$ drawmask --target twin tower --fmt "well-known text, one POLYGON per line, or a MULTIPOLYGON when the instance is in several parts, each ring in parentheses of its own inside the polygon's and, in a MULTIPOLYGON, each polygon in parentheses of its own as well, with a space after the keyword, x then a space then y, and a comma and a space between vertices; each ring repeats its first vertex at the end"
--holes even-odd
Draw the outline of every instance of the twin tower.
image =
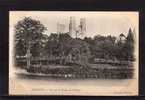
MULTIPOLYGON (((69 30, 68 34, 73 37, 76 37, 77 39, 77 37, 82 35, 85 34, 86 30, 86 19, 84 18, 80 18, 80 22, 78 26, 77 27, 75 17, 70 17, 69 26, 69 30)), ((65 27, 65 25, 63 24, 57 23, 57 33, 64 33, 65 27)))
POLYGON ((76 26, 76 22, 74 17, 70 17, 69 30, 70 37, 71 36, 75 36, 76 38, 81 35, 85 34, 86 30, 86 22, 85 18, 80 18, 80 25, 76 26))

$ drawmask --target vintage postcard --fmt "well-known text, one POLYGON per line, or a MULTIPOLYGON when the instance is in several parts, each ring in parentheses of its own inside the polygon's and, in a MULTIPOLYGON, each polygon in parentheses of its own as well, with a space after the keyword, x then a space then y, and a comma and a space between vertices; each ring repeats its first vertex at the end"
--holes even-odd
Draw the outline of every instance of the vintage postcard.
POLYGON ((139 12, 131 11, 87 11, 10 11, 9 14, 9 95, 54 95, 97 96, 138 96, 138 90, 139 50, 139 12))

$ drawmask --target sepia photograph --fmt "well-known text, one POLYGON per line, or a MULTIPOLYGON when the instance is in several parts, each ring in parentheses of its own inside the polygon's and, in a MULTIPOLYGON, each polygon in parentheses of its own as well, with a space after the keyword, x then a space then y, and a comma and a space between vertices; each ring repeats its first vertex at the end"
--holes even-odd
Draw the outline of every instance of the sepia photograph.
POLYGON ((138 96, 138 84, 139 64, 138 66, 139 58, 139 12, 135 11, 9 11, 9 95, 57 95, 90 96, 138 96))

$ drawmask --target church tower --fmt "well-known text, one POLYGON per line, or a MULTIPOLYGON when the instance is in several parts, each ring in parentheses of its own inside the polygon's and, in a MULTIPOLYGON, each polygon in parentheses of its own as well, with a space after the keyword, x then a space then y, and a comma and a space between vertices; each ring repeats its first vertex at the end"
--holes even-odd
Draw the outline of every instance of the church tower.
POLYGON ((76 34, 76 25, 75 18, 74 17, 70 17, 69 30, 69 35, 72 36, 75 34, 76 34))
POLYGON ((80 21, 80 33, 81 35, 85 34, 86 30, 86 22, 85 18, 81 18, 80 21))

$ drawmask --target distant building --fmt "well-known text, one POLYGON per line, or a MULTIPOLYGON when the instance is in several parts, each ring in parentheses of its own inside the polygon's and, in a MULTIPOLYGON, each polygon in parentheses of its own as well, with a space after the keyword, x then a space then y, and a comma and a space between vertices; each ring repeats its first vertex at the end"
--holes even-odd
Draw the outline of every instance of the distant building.
POLYGON ((115 42, 117 43, 118 42, 125 43, 126 41, 126 36, 122 33, 121 33, 118 38, 117 38, 115 42))
POLYGON ((126 37, 122 32, 119 37, 121 42, 124 43, 125 43, 126 39, 126 37))
POLYGON ((57 23, 57 32, 58 34, 63 33, 64 33, 65 29, 65 25, 60 23, 57 23))
POLYGON ((71 36, 75 34, 76 34, 76 25, 75 18, 74 17, 70 17, 69 30, 69 35, 71 36))
POLYGON ((86 31, 86 19, 85 18, 81 18, 80 21, 80 33, 81 35, 85 33, 86 31))

